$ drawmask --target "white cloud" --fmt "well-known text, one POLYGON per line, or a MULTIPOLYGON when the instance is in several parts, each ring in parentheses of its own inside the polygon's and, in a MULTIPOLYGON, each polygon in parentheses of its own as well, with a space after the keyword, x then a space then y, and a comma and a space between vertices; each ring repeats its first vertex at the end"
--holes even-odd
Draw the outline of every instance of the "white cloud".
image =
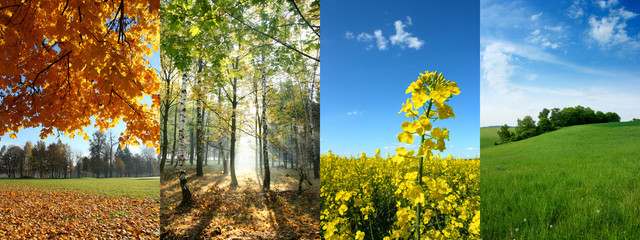
POLYGON ((499 93, 505 94, 508 90, 508 85, 509 79, 513 72, 514 67, 509 64, 511 57, 509 53, 514 51, 514 47, 510 44, 501 42, 493 42, 485 48, 481 55, 482 57, 481 67, 483 78, 488 82, 489 86, 496 90, 499 93))
MULTIPOLYGON (((555 49, 559 47, 559 43, 555 42, 551 42, 550 38, 552 38, 551 34, 548 33, 542 34, 540 29, 537 29, 530 33, 530 34, 526 39, 533 43, 534 43, 538 44, 544 48, 551 47, 549 48, 555 49)), ((555 31, 562 28, 561 26, 553 27, 545 26, 545 29, 550 29, 555 31)))
POLYGON ((532 15, 531 18, 531 20, 535 21, 536 20, 543 14, 541 11, 540 13, 532 15))
POLYGON ((569 9, 567 13, 568 16, 574 19, 577 19, 583 16, 584 15, 584 11, 582 7, 583 3, 584 4, 582 0, 575 0, 572 5, 569 9))
POLYGON ((424 43, 424 41, 420 40, 416 37, 411 37, 411 33, 407 32, 404 31, 404 27, 407 27, 399 20, 397 20, 394 24, 396 30, 396 34, 389 37, 390 40, 392 45, 398 45, 403 48, 406 47, 413 48, 417 50, 419 50, 424 43))
POLYGON ((479 148, 476 148, 470 147, 466 149, 468 150, 466 151, 472 151, 479 150, 479 148))
POLYGON ((376 39, 378 49, 381 50, 386 50, 387 48, 387 42, 388 42, 382 34, 382 32, 381 30, 377 30, 373 32, 376 39))
POLYGON ((345 33, 345 38, 348 39, 352 39, 354 38, 354 34, 352 32, 348 31, 345 33))
MULTIPOLYGON (((407 47, 419 50, 424 43, 424 41, 412 36, 410 32, 405 32, 404 28, 408 26, 403 24, 402 21, 398 20, 394 24, 396 31, 395 35, 389 36, 388 38, 384 36, 381 29, 376 29, 373 34, 363 32, 355 36, 352 32, 348 31, 344 34, 346 39, 355 39, 360 42, 366 43, 365 49, 368 50, 372 49, 374 46, 372 41, 375 39, 375 42, 377 49, 382 50, 388 49, 388 44, 391 40, 391 45, 397 45, 404 49, 407 47)), ((407 16, 407 25, 413 25, 411 17, 407 16)))
POLYGON ((373 38, 374 37, 370 34, 362 32, 362 33, 358 35, 356 39, 359 41, 363 42, 367 42, 372 40, 373 38))
POLYGON ((347 115, 351 115, 349 116, 356 115, 361 115, 365 112, 363 111, 359 111, 355 110, 357 111, 347 112, 347 115))
POLYGON ((638 14, 625 10, 624 7, 611 11, 615 14, 621 17, 625 20, 626 20, 636 17, 634 16, 638 16, 638 14))
POLYGON ((621 9, 610 10, 609 15, 599 19, 595 16, 591 16, 588 21, 590 28, 588 32, 590 37, 602 46, 608 48, 612 46, 628 42, 633 39, 627 35, 626 28, 627 26, 626 21, 639 15, 638 14, 625 10, 623 6, 621 9))
POLYGON ((545 25, 544 28, 545 30, 549 30, 553 31, 558 32, 562 31, 563 27, 561 25, 555 26, 551 26, 545 25))
POLYGON ((600 8, 604 8, 603 9, 612 7, 618 4, 618 0, 610 0, 608 1, 604 0, 600 0, 602 1, 598 1, 597 3, 600 8))

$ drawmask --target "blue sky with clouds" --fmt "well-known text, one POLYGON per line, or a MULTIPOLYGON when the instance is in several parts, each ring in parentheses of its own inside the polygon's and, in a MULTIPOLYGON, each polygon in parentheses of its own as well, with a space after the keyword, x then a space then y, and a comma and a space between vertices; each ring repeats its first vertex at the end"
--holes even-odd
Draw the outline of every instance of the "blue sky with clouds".
MULTIPOLYGON (((41 128, 23 128, 16 134, 17 138, 15 139, 11 139, 8 133, 0 137, 0 147, 4 146, 8 147, 14 145, 24 147, 26 142, 30 141, 35 145, 37 141, 41 140, 39 137, 41 128)), ((42 140, 43 141, 48 144, 56 142, 59 140, 70 145, 73 152, 84 156, 89 154, 89 141, 85 141, 82 136, 77 136, 72 139, 54 130, 54 136, 48 136, 47 139, 42 140)), ((160 56, 157 52, 150 58, 148 58, 150 62, 150 66, 156 69, 160 69, 160 56)), ((111 130, 116 139, 121 135, 118 135, 126 129, 126 124, 122 121, 111 130)), ((91 138, 92 134, 99 129, 91 126, 84 128, 84 132, 88 133, 91 138)), ((138 146, 129 146, 130 150, 134 153, 140 153, 143 145, 138 146)), ((144 103, 151 104, 151 98, 147 96, 142 100, 144 103)), ((108 130, 104 133, 108 135, 108 130)))
POLYGON ((481 98, 481 126, 501 125, 506 124, 515 125, 518 119, 530 114, 535 119, 542 108, 560 108, 580 105, 605 112, 612 111, 618 113, 623 121, 640 118, 640 93, 640 2, 619 0, 519 1, 482 0, 480 4, 481 98))
MULTIPOLYGON (((460 157, 472 157, 479 153, 479 13, 479 3, 461 4, 448 1, 347 1, 322 0, 321 75, 321 153, 331 150, 336 154, 347 155, 362 152, 372 155, 376 149, 394 154, 396 147, 407 145, 397 142, 397 134, 402 131, 400 125, 409 118, 397 113, 410 94, 405 94, 407 86, 427 70, 443 72, 445 78, 457 82, 462 94, 452 97, 450 103, 457 118, 436 122, 436 126, 444 126, 452 132, 445 153, 460 157)), ((417 149, 415 141, 412 148, 417 149)))

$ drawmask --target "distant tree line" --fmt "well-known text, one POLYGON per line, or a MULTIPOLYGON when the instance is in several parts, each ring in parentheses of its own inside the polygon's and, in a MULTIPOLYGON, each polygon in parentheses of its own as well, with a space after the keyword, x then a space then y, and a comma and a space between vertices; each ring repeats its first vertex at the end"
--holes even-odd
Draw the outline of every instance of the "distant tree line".
POLYGON ((60 141, 48 145, 43 141, 38 141, 34 146, 30 141, 26 142, 24 147, 16 146, 1 146, 0 151, 0 176, 14 178, 59 178, 82 177, 134 177, 159 175, 158 163, 154 149, 144 147, 141 154, 132 154, 128 147, 121 148, 114 136, 109 132, 109 136, 96 130, 90 141, 90 153, 87 157, 77 153, 73 153, 69 145, 60 141))
POLYGON ((517 119, 518 123, 514 131, 510 131, 507 125, 502 126, 498 132, 500 138, 500 142, 495 142, 496 145, 510 142, 517 141, 535 136, 558 129, 562 127, 585 124, 613 122, 620 122, 620 118, 617 113, 611 112, 604 113, 601 111, 595 111, 588 107, 586 108, 579 105, 575 107, 569 107, 561 109, 557 108, 549 109, 545 108, 540 112, 538 117, 539 121, 537 125, 531 116, 526 116, 522 119, 517 119))

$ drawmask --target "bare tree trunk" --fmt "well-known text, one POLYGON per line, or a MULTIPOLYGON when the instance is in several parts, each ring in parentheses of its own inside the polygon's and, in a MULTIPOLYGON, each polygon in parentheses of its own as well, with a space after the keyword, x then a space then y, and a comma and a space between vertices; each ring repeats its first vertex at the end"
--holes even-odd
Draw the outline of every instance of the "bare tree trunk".
MULTIPOLYGON (((268 137, 268 127, 266 115, 267 107, 266 100, 267 82, 264 69, 262 72, 262 117, 261 124, 263 128, 262 133, 262 145, 261 143, 262 150, 262 154, 264 165, 264 167, 263 190, 268 191, 270 188, 270 173, 268 153, 268 147, 267 143, 268 137)), ((264 63, 264 54, 262 57, 264 63)))
POLYGON ((177 126, 178 106, 176 106, 176 110, 174 116, 174 129, 173 144, 172 148, 171 165, 175 164, 174 163, 174 159, 176 155, 176 151, 177 133, 177 126))
MULTIPOLYGON (((231 102, 232 103, 231 124, 230 154, 230 163, 231 179, 232 181, 230 187, 235 189, 238 185, 235 170, 235 151, 237 123, 236 124, 237 111, 236 113, 238 102, 237 89, 238 79, 234 76, 232 83, 232 94, 233 94, 231 102)), ((236 57, 235 66, 234 64, 234 69, 238 70, 239 61, 239 57, 236 57)))
MULTIPOLYGON (((204 141, 203 136, 204 108, 202 105, 202 93, 201 78, 202 77, 198 76, 196 86, 197 95, 196 100, 197 107, 196 105, 196 140, 195 144, 196 148, 196 176, 203 176, 203 171, 202 167, 203 161, 203 145, 204 141)), ((204 64, 202 60, 198 60, 198 73, 201 72, 204 64)))
POLYGON ((184 129, 186 114, 186 105, 185 107, 186 98, 187 74, 183 72, 183 78, 181 94, 180 111, 180 116, 179 123, 180 121, 179 134, 178 159, 180 163, 180 169, 179 180, 182 192, 182 200, 180 205, 183 206, 191 203, 191 193, 188 187, 187 182, 185 167, 185 163, 186 159, 184 155, 184 142, 185 136, 184 129))
POLYGON ((194 149, 196 140, 195 137, 195 128, 192 123, 190 127, 189 126, 190 131, 189 138, 189 159, 190 165, 193 165, 194 155, 194 149))
POLYGON ((260 122, 259 107, 258 98, 257 81, 253 80, 254 95, 255 117, 255 131, 256 133, 254 138, 255 144, 255 168, 258 173, 258 175, 261 175, 262 171, 262 167, 260 164, 262 161, 261 153, 260 149, 261 145, 260 138, 261 127, 260 126, 260 122))
MULTIPOLYGON (((209 153, 210 149, 209 148, 210 144, 209 140, 209 128, 206 128, 205 131, 204 138, 205 136, 204 143, 205 143, 204 148, 204 165, 207 166, 208 164, 209 153)), ((204 117, 203 122, 205 122, 206 123, 209 119, 210 121, 209 113, 206 112, 204 108, 202 109, 204 117)))
POLYGON ((237 83, 237 79, 234 79, 234 83, 233 98, 232 105, 231 124, 231 128, 230 151, 230 163, 231 179, 232 181, 230 187, 234 188, 238 186, 238 184, 235 171, 235 156, 236 134, 237 126, 236 119, 237 99, 235 83, 237 83))

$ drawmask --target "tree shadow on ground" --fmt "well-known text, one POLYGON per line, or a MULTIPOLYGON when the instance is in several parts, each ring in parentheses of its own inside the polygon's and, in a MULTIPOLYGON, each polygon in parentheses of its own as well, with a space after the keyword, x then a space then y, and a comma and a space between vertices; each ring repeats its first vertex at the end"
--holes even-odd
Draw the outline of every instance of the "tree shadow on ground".
POLYGON ((297 186, 297 181, 290 176, 295 176, 295 170, 285 169, 273 170, 272 175, 272 191, 266 192, 260 190, 262 183, 254 172, 238 175, 239 187, 233 190, 229 188, 230 178, 219 173, 215 168, 209 169, 205 168, 205 172, 215 172, 196 179, 192 173, 188 177, 190 181, 189 186, 194 195, 194 202, 189 206, 178 208, 181 198, 180 188, 177 182, 177 174, 167 174, 167 179, 173 182, 163 182, 163 189, 161 210, 162 238, 167 239, 320 239, 319 222, 319 184, 298 196, 294 190, 293 186, 297 186))

